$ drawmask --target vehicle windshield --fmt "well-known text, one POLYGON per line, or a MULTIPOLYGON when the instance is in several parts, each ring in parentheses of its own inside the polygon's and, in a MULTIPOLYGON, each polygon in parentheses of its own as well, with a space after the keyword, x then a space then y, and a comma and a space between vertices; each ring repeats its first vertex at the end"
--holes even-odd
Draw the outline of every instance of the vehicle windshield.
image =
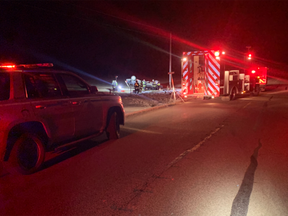
POLYGON ((8 73, 6 73, 0 72, 0 98, 1 102, 3 100, 8 100, 10 96, 10 78, 8 73))

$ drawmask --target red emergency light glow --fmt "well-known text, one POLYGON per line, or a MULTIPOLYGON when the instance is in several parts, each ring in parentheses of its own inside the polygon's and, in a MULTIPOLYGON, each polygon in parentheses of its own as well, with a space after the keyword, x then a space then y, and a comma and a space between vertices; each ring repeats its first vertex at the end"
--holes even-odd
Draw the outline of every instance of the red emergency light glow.
POLYGON ((252 70, 251 73, 255 74, 257 72, 254 70, 252 70))
POLYGON ((18 67, 30 68, 41 67, 53 67, 53 63, 39 63, 35 64, 21 64, 17 65, 11 64, 4 64, 0 65, 0 68, 5 68, 10 69, 18 67))
POLYGON ((219 51, 215 51, 214 55, 217 57, 221 56, 220 55, 220 52, 219 51))
POLYGON ((15 68, 17 66, 13 65, 0 65, 0 68, 15 68))

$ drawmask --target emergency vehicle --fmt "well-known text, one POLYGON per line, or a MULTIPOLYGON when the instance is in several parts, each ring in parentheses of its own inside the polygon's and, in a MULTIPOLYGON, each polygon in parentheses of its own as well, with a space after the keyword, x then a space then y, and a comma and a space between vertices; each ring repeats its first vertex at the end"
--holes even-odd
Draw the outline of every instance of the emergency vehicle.
POLYGON ((3 161, 10 173, 17 171, 23 174, 30 174, 40 169, 45 159, 45 152, 55 150, 61 145, 68 145, 87 140, 100 135, 106 133, 108 139, 118 139, 120 136, 120 124, 124 125, 125 113, 121 97, 111 94, 98 91, 96 86, 90 86, 87 82, 77 75, 68 71, 62 71, 53 69, 53 64, 49 63, 42 63, 38 64, 24 64, 20 65, 8 64, 0 64, 0 169, 3 161))
POLYGON ((182 78, 182 94, 184 97, 193 96, 208 98, 221 97, 231 101, 238 95, 247 93, 255 95, 259 95, 260 90, 260 86, 265 86, 267 79, 267 68, 245 68, 245 66, 241 66, 232 68, 228 66, 227 62, 220 60, 225 58, 222 57, 220 51, 207 50, 201 51, 183 52, 181 76, 182 78))
POLYGON ((255 67, 250 70, 251 74, 255 74, 256 78, 259 79, 259 83, 260 89, 261 91, 265 91, 265 90, 267 83, 268 79, 267 75, 268 69, 267 67, 255 67))

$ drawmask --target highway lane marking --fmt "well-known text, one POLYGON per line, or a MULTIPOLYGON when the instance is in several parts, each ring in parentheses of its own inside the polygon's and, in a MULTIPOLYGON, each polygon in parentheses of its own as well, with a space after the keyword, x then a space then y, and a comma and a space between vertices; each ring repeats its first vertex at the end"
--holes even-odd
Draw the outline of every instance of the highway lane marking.
POLYGON ((124 129, 140 132, 147 133, 157 134, 161 134, 163 133, 157 132, 146 130, 134 128, 123 126, 123 130, 124 129))
POLYGON ((249 105, 252 103, 250 102, 244 106, 243 109, 244 109, 249 105))
MULTIPOLYGON (((126 209, 130 210, 129 206, 130 206, 132 201, 137 197, 141 196, 142 193, 147 191, 148 193, 149 191, 146 190, 150 184, 160 177, 161 179, 161 175, 173 165, 176 163, 189 153, 190 153, 196 150, 209 139, 216 133, 225 126, 223 125, 220 126, 213 131, 195 146, 185 151, 172 161, 163 171, 158 174, 153 174, 152 178, 148 179, 142 186, 137 188, 138 189, 133 191, 136 192, 137 192, 130 200, 126 205, 126 209)), ((136 206, 132 204, 132 210, 136 206)), ((135 128, 130 128, 133 130, 135 130, 135 128)))
POLYGON ((282 91, 272 92, 271 92, 264 93, 269 95, 270 94, 279 94, 288 92, 287 90, 280 90, 282 91))
POLYGON ((183 158, 189 153, 191 153, 198 149, 200 147, 216 133, 225 126, 223 125, 221 125, 221 126, 217 128, 213 131, 201 141, 196 145, 190 149, 187 150, 182 153, 177 157, 170 163, 167 165, 167 169, 174 165, 176 163, 183 158))

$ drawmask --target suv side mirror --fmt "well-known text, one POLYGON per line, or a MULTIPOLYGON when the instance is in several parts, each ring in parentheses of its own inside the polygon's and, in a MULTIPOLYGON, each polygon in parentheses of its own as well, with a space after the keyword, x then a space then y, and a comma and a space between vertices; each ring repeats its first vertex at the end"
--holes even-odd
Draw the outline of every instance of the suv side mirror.
POLYGON ((96 86, 91 86, 90 88, 90 92, 93 93, 99 92, 98 91, 98 90, 96 86))

